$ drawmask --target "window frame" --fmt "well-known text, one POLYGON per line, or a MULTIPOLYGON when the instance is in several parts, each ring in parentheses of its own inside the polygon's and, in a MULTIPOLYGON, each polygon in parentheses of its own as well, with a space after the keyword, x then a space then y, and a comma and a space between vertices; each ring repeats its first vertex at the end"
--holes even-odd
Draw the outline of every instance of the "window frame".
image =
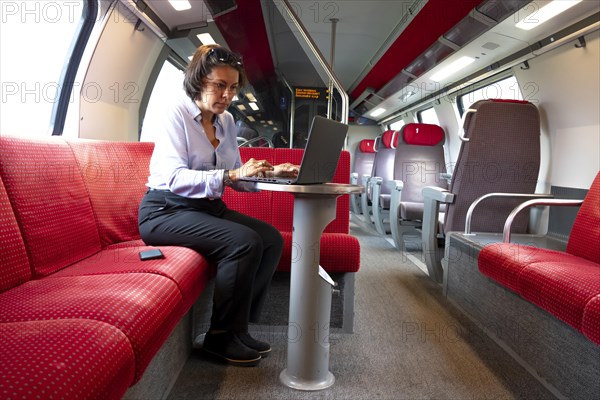
POLYGON ((431 106, 423 108, 419 110, 415 113, 417 118, 417 121, 420 123, 425 123, 427 122, 423 122, 422 113, 426 111, 433 110, 439 123, 439 117, 438 117, 434 107, 432 104, 431 106))
POLYGON ((50 120, 52 136, 61 136, 64 130, 71 93, 74 87, 77 73, 87 44, 97 19, 99 7, 98 0, 87 0, 83 4, 82 14, 79 27, 76 32, 75 37, 69 52, 69 61, 64 67, 61 74, 60 83, 58 87, 58 101, 54 103, 50 120))
MULTIPOLYGON (((514 78, 518 85, 517 77, 513 74, 503 74, 499 76, 494 76, 492 80, 485 80, 474 86, 468 91, 461 91, 461 93, 455 97, 456 106, 461 119, 465 112, 464 106, 462 100, 462 98, 471 94, 472 93, 482 89, 496 84, 502 81, 514 78)), ((521 92, 521 97, 523 97, 522 94, 521 92)))

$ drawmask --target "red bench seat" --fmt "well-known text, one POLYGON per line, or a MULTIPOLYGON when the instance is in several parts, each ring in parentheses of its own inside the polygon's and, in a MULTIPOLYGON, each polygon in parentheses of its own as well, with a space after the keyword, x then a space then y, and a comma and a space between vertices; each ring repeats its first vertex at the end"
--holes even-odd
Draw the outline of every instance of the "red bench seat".
POLYGON ((480 252, 478 262, 479 270, 485 275, 522 296, 582 333, 593 342, 600 345, 600 172, 596 177, 579 211, 570 235, 566 252, 562 252, 511 243, 496 243, 485 246, 480 252))
MULTIPOLYGON (((179 247, 162 247, 165 259, 140 262, 138 252, 147 248, 140 238, 137 219, 138 206, 144 193, 153 144, 56 139, 31 139, 0 136, 0 397, 15 398, 120 399, 130 387, 140 381, 151 362, 177 326, 186 326, 184 318, 214 274, 214 269, 203 256, 190 249, 179 247)), ((291 233, 292 198, 269 192, 251 193, 235 193, 228 189, 226 199, 231 207, 274 224, 286 238, 286 247, 279 269, 288 270, 292 252, 291 233)), ((329 225, 322 241, 322 265, 331 272, 357 272, 359 264, 359 248, 356 239, 348 235, 349 223, 348 195, 338 199, 338 218, 329 225)), ((265 158, 300 163, 301 150, 272 150, 250 149, 243 152, 245 157, 265 158)), ((349 182, 349 157, 345 152, 336 177, 339 182, 349 182)), ((163 371, 165 377, 174 371, 163 371)))

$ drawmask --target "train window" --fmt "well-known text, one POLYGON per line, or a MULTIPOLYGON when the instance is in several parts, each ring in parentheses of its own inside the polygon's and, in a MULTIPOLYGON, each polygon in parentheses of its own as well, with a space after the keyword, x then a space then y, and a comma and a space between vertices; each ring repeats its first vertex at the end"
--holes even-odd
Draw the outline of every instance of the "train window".
POLYGON ((157 128, 157 124, 161 115, 164 111, 166 106, 171 103, 171 100, 181 95, 185 95, 183 85, 184 73, 172 63, 167 59, 163 65, 153 88, 143 120, 142 129, 140 141, 154 141, 157 128))
POLYGON ((439 121, 436 113, 433 107, 418 111, 417 114, 417 118, 420 123, 423 123, 439 125, 439 121))
MULTIPOLYGON (((72 87, 72 80, 66 79, 69 61, 75 58, 78 66, 80 58, 73 55, 79 44, 77 40, 84 27, 84 21, 89 14, 88 1, 54 1, 50 2, 32 1, 12 2, 1 0, 2 14, 0 44, 2 51, 0 59, 2 103, 2 117, 0 121, 0 131, 4 134, 35 136, 49 135, 54 124, 52 120, 53 110, 58 104, 62 86, 66 88, 72 87)), ((71 96, 71 89, 61 96, 67 96, 71 96)), ((97 19, 94 14, 92 20, 97 19)))
POLYGON ((389 125, 389 129, 392 130, 400 130, 405 124, 405 122, 401 119, 399 120, 394 122, 389 125))
POLYGON ((524 100, 515 77, 511 75, 511 77, 501 80, 473 91, 469 92, 457 97, 457 104, 461 117, 464 113, 464 111, 468 109, 471 105, 477 101, 485 99, 501 99, 524 100))

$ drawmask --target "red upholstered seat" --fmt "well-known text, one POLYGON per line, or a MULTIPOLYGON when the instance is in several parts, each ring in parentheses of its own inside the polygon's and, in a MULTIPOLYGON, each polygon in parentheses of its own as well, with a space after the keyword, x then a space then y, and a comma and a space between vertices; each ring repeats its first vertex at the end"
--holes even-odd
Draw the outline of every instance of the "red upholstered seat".
POLYGON ((557 261, 547 261, 534 263, 524 268, 519 277, 519 292, 523 297, 547 311, 576 329, 581 330, 583 313, 587 304, 592 298, 600 293, 600 266, 587 260, 573 256, 557 261))
MULTIPOLYGON (((360 264, 360 247, 357 239, 351 235, 336 233, 323 233, 320 239, 320 250, 319 261, 321 266, 329 273, 336 273, 357 272, 360 264)), ((277 270, 289 272, 291 268, 291 261, 298 257, 307 256, 314 257, 314 254, 299 254, 299 248, 292 243, 292 232, 281 232, 284 239, 284 250, 277 270)))
POLYGON ((5 323, 0 324, 0 397, 4 399, 119 399, 126 391, 134 377, 134 353, 128 338, 118 329, 108 324, 88 319, 63 319, 5 323))
POLYGON ((50 277, 69 277, 91 275, 141 273, 155 274, 169 278, 176 284, 183 299, 183 307, 188 310, 196 300, 202 290, 213 275, 206 259, 193 250, 181 247, 159 247, 165 256, 165 259, 158 259, 139 262, 139 252, 152 248, 139 242, 137 246, 111 246, 92 256, 75 264, 65 268, 50 277))
POLYGON ((2 246, 0 256, 0 397, 21 398, 25 395, 43 398, 120 398, 130 386, 139 380, 149 363, 198 296, 213 273, 204 257, 190 249, 164 246, 165 259, 140 262, 138 252, 148 247, 139 239, 137 210, 144 191, 153 144, 105 142, 78 140, 68 142, 59 138, 35 139, 0 136, 0 238, 2 246))
MULTIPOLYGON (((284 239, 284 250, 277 271, 289 271, 293 252, 291 237, 293 226, 293 195, 289 193, 264 190, 258 193, 237 192, 228 188, 223 198, 229 207, 246 214, 270 223, 281 232, 284 239)), ((357 272, 360 264, 360 250, 358 241, 353 237, 348 235, 350 207, 348 194, 337 198, 336 217, 325 229, 321 239, 321 265, 327 272, 357 272)), ((301 164, 303 149, 240 148, 242 163, 252 157, 256 159, 266 159, 274 165, 286 162, 301 164)), ((348 151, 342 151, 333 181, 339 183, 349 183, 350 173, 349 167, 350 161, 348 151)))
POLYGON ((480 252, 479 259, 479 271, 519 294, 519 277, 524 268, 532 264, 542 262, 558 262, 565 259, 565 253, 557 251, 530 246, 510 243, 494 243, 487 246, 480 252))
MULTIPOLYGON (((0 292, 11 288, 30 279, 31 279, 31 270, 24 243, 8 197, 1 176, 0 177, 0 243, 2 243, 2 252, 0 256, 1 267, 0 280, 0 292)), ((0 170, 2 165, 0 163, 0 170)))
POLYGON ((582 321, 582 329, 583 334, 595 343, 600 344, 600 293, 589 300, 584 310, 582 321))
POLYGON ((581 332, 594 342, 600 345, 600 173, 598 173, 579 210, 569 237, 566 252, 557 251, 510 243, 498 243, 485 246, 481 251, 478 258, 478 267, 480 272, 517 293, 581 332))
POLYGON ((62 139, 29 139, 1 136, 0 141, 0 171, 26 246, 33 273, 37 276, 47 275, 100 251, 101 247, 99 235, 89 197, 71 148, 62 139))
POLYGON ((51 277, 27 282, 3 293, 0 297, 0 326, 5 323, 58 319, 75 319, 100 321, 118 328, 128 339, 135 355, 135 380, 139 379, 150 361, 185 312, 180 292, 176 284, 168 278, 154 274, 129 273, 127 274, 116 274, 58 277, 51 277))
POLYGON ((149 161, 154 147, 154 143, 137 143, 77 140, 68 142, 78 163, 82 178, 89 195, 93 212, 95 217, 102 246, 140 238, 137 219, 138 207, 147 188, 144 183, 149 175, 149 161))

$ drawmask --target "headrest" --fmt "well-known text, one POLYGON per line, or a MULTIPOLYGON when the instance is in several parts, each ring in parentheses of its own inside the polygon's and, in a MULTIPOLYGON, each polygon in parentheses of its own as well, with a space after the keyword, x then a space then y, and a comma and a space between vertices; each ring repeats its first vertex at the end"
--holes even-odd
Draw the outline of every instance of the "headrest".
POLYGON ((398 131, 392 130, 386 130, 382 135, 382 141, 383 145, 387 148, 396 148, 398 139, 398 131))
MULTIPOLYGON (((469 109, 464 112, 463 117, 462 130, 465 138, 469 138, 469 128, 472 121, 477 111, 480 107, 485 106, 490 106, 495 103, 511 103, 515 104, 533 106, 531 102, 522 100, 502 99, 482 99, 484 100, 479 100, 472 104, 469 109)), ((507 107, 512 108, 512 106, 503 106, 499 104, 496 104, 496 107, 507 107)))
POLYGON ((376 140, 369 139, 365 139, 360 141, 359 146, 360 151, 364 153, 374 153, 376 152, 374 147, 375 141, 376 140))
POLYGON ((491 101, 496 102, 505 102, 523 104, 528 104, 531 102, 523 100, 504 99, 490 99, 491 101))
POLYGON ((402 126, 402 131, 404 142, 411 145, 434 146, 443 142, 445 137, 443 129, 440 126, 432 124, 414 123, 410 123, 402 126))

